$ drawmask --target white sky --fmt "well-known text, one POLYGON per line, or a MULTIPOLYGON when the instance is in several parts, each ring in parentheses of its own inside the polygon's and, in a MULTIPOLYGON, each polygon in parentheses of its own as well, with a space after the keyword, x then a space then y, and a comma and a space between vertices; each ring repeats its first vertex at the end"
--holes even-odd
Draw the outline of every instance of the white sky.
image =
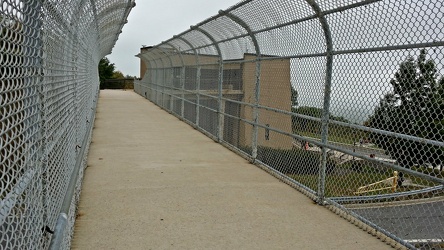
POLYGON ((139 58, 134 56, 139 53, 142 44, 147 46, 156 45, 176 35, 189 29, 191 25, 194 25, 217 14, 220 9, 224 10, 240 2, 240 0, 158 0, 136 0, 136 7, 133 8, 128 18, 128 22, 124 27, 114 48, 111 55, 107 56, 111 62, 115 64, 117 70, 121 71, 124 75, 139 76, 139 58))

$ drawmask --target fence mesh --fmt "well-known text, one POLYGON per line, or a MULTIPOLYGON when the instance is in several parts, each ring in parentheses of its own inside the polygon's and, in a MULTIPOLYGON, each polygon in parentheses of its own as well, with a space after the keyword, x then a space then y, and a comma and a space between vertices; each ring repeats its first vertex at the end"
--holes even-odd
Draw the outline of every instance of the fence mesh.
POLYGON ((99 86, 97 67, 100 58, 110 53, 131 9, 134 5, 134 1, 122 0, 104 1, 84 0, 62 1, 2 0, 0 4, 0 78, 1 82, 0 89, 0 249, 48 249, 57 220, 61 212, 68 214, 68 224, 63 236, 61 249, 69 248, 75 217, 77 203, 86 160, 99 86), (73 194, 67 191, 75 189, 73 194))
POLYGON ((280 178, 301 190, 321 204, 370 226, 368 230, 381 233, 409 248, 442 248, 444 227, 443 163, 444 155, 444 23, 444 4, 441 0, 413 1, 370 0, 326 1, 246 0, 204 21, 184 32, 156 46, 142 48, 139 56, 144 63, 143 79, 135 83, 136 92, 189 123, 214 139, 242 154, 280 178))

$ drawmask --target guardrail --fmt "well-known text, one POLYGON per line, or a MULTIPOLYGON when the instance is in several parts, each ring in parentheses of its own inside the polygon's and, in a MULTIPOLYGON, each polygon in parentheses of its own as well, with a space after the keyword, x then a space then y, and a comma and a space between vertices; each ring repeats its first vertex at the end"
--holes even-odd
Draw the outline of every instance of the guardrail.
POLYGON ((110 0, 31 1, 3 0, 0 6, 0 25, 1 29, 0 44, 0 192, 0 249, 47 249, 51 245, 51 249, 69 249, 71 240, 78 202, 95 113, 96 104, 99 88, 99 80, 97 66, 100 59, 110 53, 134 4, 133 0, 110 0))
POLYGON ((437 247, 436 239, 443 241, 444 222, 442 215, 444 143, 444 64, 443 2, 436 0, 421 2, 365 0, 357 1, 294 1, 246 0, 155 46, 142 48, 139 55, 145 66, 143 79, 135 82, 135 91, 212 138, 247 158, 279 178, 302 191, 320 204, 353 216, 351 220, 367 224, 369 231, 382 233, 408 248, 423 247, 437 247), (357 195, 359 187, 370 187, 376 183, 387 186, 357 195), (366 209, 354 209, 353 204, 372 204, 366 209), (400 175, 384 182, 393 176, 396 170, 400 175), (359 147, 370 143, 372 147, 359 147), (431 243, 424 239, 435 239, 431 243))

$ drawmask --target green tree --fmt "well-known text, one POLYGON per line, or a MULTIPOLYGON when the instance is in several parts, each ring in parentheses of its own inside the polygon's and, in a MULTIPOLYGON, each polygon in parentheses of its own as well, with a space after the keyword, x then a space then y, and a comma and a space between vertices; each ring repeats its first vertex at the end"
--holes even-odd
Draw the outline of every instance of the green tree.
POLYGON ((110 63, 109 59, 105 57, 100 60, 98 67, 100 83, 102 83, 107 79, 112 79, 114 74, 115 66, 113 63, 110 63))
POLYGON ((112 77, 112 79, 124 79, 125 77, 121 71, 114 71, 112 77))
MULTIPOLYGON (((408 57, 400 66, 390 83, 393 88, 393 92, 386 94, 381 100, 373 115, 369 119, 367 123, 370 127, 397 133, 438 141, 442 141, 444 137, 444 78, 440 77, 434 61, 430 59, 426 59, 427 54, 426 50, 421 50, 419 55, 416 60, 412 57, 408 57)), ((391 136, 384 135, 377 133, 371 133, 370 137, 374 143, 385 150, 402 166, 409 168, 416 164, 421 165, 428 163, 434 166, 441 165, 441 171, 444 160, 444 148, 428 144, 391 136)))

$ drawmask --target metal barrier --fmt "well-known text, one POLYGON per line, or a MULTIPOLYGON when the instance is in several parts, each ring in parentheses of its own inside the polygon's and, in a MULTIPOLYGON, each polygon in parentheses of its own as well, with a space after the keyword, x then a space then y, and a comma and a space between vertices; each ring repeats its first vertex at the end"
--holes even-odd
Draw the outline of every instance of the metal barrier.
POLYGON ((439 0, 419 1, 384 1, 372 0, 328 1, 246 0, 192 27, 188 30, 156 46, 142 48, 139 55, 145 66, 143 80, 135 82, 135 91, 209 136, 242 155, 284 181, 296 187, 318 202, 360 224, 370 232, 383 235, 382 239, 390 238, 407 247, 439 248, 443 246, 444 218, 443 172, 444 152, 444 25, 444 2, 439 0))
POLYGON ((1 29, 0 44, 0 232, 0 249, 48 249, 50 244, 52 249, 69 249, 72 235, 78 201, 95 114, 96 101, 98 96, 99 82, 97 66, 100 59, 111 52, 129 13, 134 4, 134 0, 82 0, 62 1, 2 0, 0 7, 0 25, 1 29))

